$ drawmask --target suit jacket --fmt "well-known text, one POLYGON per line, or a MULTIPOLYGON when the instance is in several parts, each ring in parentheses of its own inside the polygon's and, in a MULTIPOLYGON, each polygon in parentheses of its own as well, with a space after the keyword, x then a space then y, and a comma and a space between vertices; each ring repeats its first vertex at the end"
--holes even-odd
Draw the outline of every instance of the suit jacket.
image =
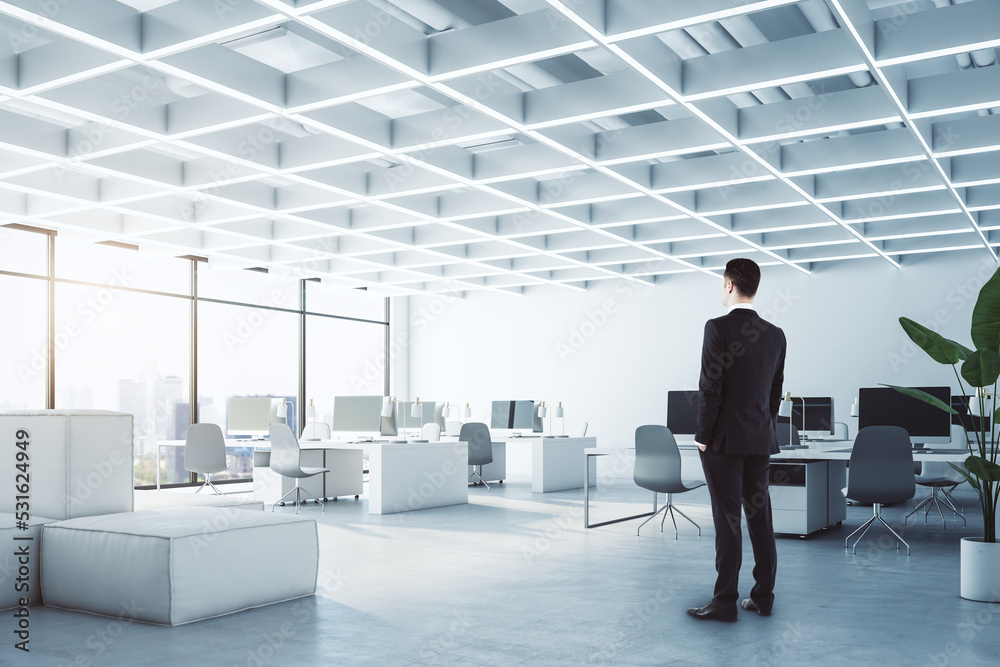
POLYGON ((769 455, 779 452, 775 431, 775 424, 781 398, 786 341, 781 329, 761 318, 754 310, 736 307, 726 315, 706 321, 702 356, 696 440, 716 451, 747 455, 769 455))

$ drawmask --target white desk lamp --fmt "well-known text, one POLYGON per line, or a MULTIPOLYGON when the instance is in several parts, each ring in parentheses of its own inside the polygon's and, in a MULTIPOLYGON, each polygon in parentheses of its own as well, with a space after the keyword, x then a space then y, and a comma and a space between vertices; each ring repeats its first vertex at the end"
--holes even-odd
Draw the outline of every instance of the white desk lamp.
POLYGON ((287 424, 288 406, 285 398, 282 398, 282 402, 277 411, 277 417, 283 421, 282 423, 287 424))
POLYGON ((472 412, 469 403, 466 403, 464 414, 465 421, 468 422, 472 417, 472 412))
POLYGON ((306 409, 306 415, 307 419, 306 430, 310 434, 310 438, 315 438, 316 408, 312 399, 310 399, 309 404, 306 409))
POLYGON ((422 410, 419 397, 416 397, 415 401, 411 407, 410 416, 418 418, 419 425, 418 434, 418 440, 422 430, 423 425, 422 416, 422 410))
MULTIPOLYGON (((561 436, 556 437, 566 437, 565 430, 565 425, 564 410, 561 401, 560 401, 557 406, 554 410, 553 418, 557 418, 561 419, 562 428, 562 432, 561 436)), ((551 426, 550 428, 550 434, 551 432, 551 426)))
POLYGON ((787 418, 789 419, 788 440, 788 446, 791 447, 793 446, 791 441, 792 437, 791 419, 792 409, 792 398, 790 392, 786 392, 779 405, 778 416, 787 418))
POLYGON ((851 417, 859 417, 860 411, 859 399, 860 398, 856 397, 854 402, 851 406, 850 413, 851 417))
POLYGON ((542 401, 537 410, 537 414, 539 418, 542 422, 542 434, 544 437, 544 421, 548 411, 544 401, 542 401))
POLYGON ((395 398, 391 396, 387 396, 385 402, 382 407, 381 412, 381 417, 386 418, 392 417, 393 413, 393 406, 395 398))

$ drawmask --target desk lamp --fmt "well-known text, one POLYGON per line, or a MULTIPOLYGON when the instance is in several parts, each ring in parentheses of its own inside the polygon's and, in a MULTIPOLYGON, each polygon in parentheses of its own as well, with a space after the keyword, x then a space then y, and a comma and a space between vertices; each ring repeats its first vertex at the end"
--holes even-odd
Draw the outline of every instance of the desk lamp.
POLYGON ((277 411, 277 417, 281 420, 281 423, 287 424, 288 405, 285 398, 282 398, 282 402, 277 411))
MULTIPOLYGON (((565 426, 564 409, 560 400, 557 407, 554 410, 553 418, 560 418, 562 426, 562 434, 555 437, 567 437, 565 431, 565 426)), ((550 428, 550 434, 551 432, 551 426, 550 428)))
MULTIPOLYGON (((543 400, 538 408, 537 413, 538 417, 542 420, 542 435, 544 435, 544 421, 548 411, 544 401, 543 400)), ((550 429, 551 427, 551 420, 550 422, 550 429)), ((551 437, 551 431, 550 434, 551 437)))
POLYGON ((316 417, 316 408, 312 399, 310 399, 309 404, 306 409, 307 425, 306 431, 310 433, 310 439, 315 439, 316 435, 315 427, 316 417))
MULTIPOLYGON (((790 392, 786 392, 779 405, 778 416, 788 418, 791 424, 792 403, 791 402, 792 398, 790 392)), ((792 433, 792 429, 788 428, 789 440, 788 445, 790 449, 793 446, 791 442, 792 433)))
POLYGON ((469 403, 466 403, 464 414, 465 421, 468 422, 470 419, 471 421, 472 413, 469 403))
POLYGON ((855 418, 859 417, 860 411, 859 399, 860 398, 856 397, 854 402, 851 407, 850 413, 851 417, 855 417, 855 418))
POLYGON ((417 417, 419 424, 418 432, 418 436, 417 441, 421 434, 423 425, 422 416, 422 410, 419 397, 416 397, 415 401, 411 407, 411 417, 417 417))

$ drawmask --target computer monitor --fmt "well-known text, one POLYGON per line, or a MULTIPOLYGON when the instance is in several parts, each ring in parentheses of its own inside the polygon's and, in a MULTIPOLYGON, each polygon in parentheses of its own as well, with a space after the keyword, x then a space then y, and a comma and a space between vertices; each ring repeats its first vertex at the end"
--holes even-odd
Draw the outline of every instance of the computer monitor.
POLYGON ((397 436, 398 434, 396 415, 396 409, 397 407, 394 403, 392 412, 389 417, 382 416, 381 419, 380 436, 397 436))
POLYGON ((956 410, 959 414, 951 415, 952 425, 964 425, 966 432, 977 432, 982 433, 985 428, 986 433, 991 431, 991 420, 989 416, 982 416, 969 414, 968 406, 973 406, 977 405, 975 396, 953 396, 951 398, 951 407, 956 410))
POLYGON ((675 435, 696 435, 697 425, 699 390, 692 391, 667 391, 667 428, 675 435))
POLYGON ((534 427, 535 413, 534 401, 492 401, 490 429, 506 429, 511 430, 520 429, 532 431, 534 427))
POLYGON ((359 432, 376 433, 380 431, 382 421, 381 412, 383 396, 334 396, 334 409, 332 430, 339 432, 359 432))
MULTIPOLYGON (((907 430, 912 443, 935 444, 946 444, 950 442, 951 420, 950 414, 918 399, 908 396, 890 388, 860 388, 859 393, 859 430, 870 426, 887 425, 898 426, 907 430)), ((950 387, 919 387, 919 389, 937 398, 947 405, 951 398, 950 387)))
POLYGON ((271 421, 272 398, 268 397, 230 397, 228 408, 227 431, 229 436, 245 436, 260 437, 268 434, 271 421))
MULTIPOLYGON (((791 403, 792 413, 791 422, 799 431, 803 437, 812 438, 819 438, 835 434, 834 415, 834 403, 832 397, 791 397, 791 403)), ((778 417, 778 423, 788 423, 790 418, 778 417)))

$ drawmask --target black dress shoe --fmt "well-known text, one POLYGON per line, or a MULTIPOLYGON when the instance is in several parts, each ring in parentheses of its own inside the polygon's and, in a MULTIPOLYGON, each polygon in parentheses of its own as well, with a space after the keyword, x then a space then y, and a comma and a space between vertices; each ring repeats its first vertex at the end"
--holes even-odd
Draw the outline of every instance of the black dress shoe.
POLYGON ((737 621, 737 615, 734 613, 728 613, 719 608, 713 601, 701 607, 687 609, 686 613, 690 616, 699 620, 716 620, 724 622, 733 622, 737 621))
POLYGON ((765 610, 760 608, 752 599, 748 598, 742 601, 741 605, 745 610, 750 611, 756 612, 759 616, 771 616, 771 610, 769 609, 765 610))

